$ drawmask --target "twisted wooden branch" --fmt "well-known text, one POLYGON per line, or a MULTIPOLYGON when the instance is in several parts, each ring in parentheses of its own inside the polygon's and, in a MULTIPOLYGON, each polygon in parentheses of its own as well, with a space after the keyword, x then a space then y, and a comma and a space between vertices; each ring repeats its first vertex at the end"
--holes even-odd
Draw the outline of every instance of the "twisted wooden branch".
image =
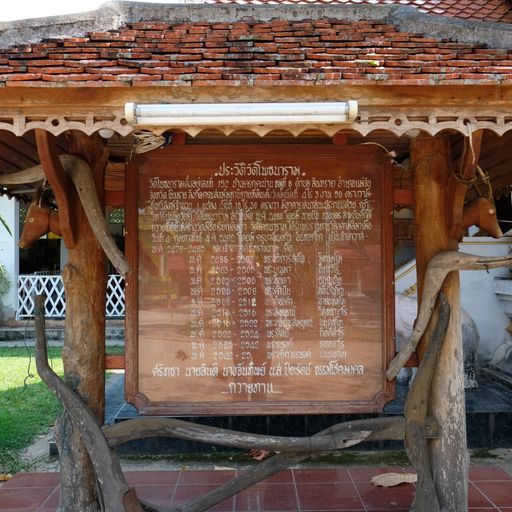
POLYGON ((130 268, 124 256, 117 246, 113 238, 108 229, 104 213, 99 201, 96 191, 92 174, 89 165, 84 161, 76 156, 68 155, 61 155, 60 159, 64 168, 69 175, 76 189, 90 225, 97 239, 108 258, 120 274, 124 277, 129 272, 130 268))
POLYGON ((467 270, 487 270, 512 265, 512 256, 496 257, 489 257, 477 256, 455 251, 445 251, 434 256, 428 265, 426 273, 420 309, 411 337, 408 342, 389 364, 386 374, 388 380, 394 379, 416 348, 428 325, 440 290, 447 275, 452 271, 467 270))
POLYGON ((415 512, 439 512, 439 503, 433 479, 427 444, 427 433, 426 426, 428 405, 434 371, 438 361, 442 346, 448 327, 450 316, 450 305, 441 291, 438 298, 439 314, 435 329, 431 336, 424 356, 409 390, 404 409, 405 419, 405 448, 411 462, 417 471, 418 477, 414 506, 415 512))
MULTIPOLYGON (((336 446, 340 449, 355 445, 362 441, 403 440, 405 436, 405 420, 402 416, 370 419, 341 423, 324 430, 309 438, 301 438, 257 435, 248 433, 236 432, 204 425, 199 425, 170 418, 141 418, 127 421, 105 428, 104 433, 111 447, 132 440, 149 436, 166 436, 232 447, 245 448, 250 447, 272 449, 282 452, 247 470, 223 485, 185 505, 172 509, 173 512, 201 512, 282 470, 300 462, 304 459, 332 452, 330 448, 326 452, 322 447, 336 446), (293 449, 302 451, 288 451, 293 449)), ((427 438, 436 438, 439 430, 435 418, 428 417, 424 424, 427 438)), ((170 509, 142 503, 147 509, 156 512, 170 512, 170 509)))
POLYGON ((26 184, 30 184, 39 182, 43 180, 45 176, 44 171, 42 165, 39 165, 20 171, 12 173, 8 173, 0 174, 0 186, 19 185, 26 184))
POLYGON ((61 380, 48 364, 44 314, 45 308, 43 295, 36 295, 35 300, 36 359, 37 370, 41 378, 52 392, 58 397, 68 413, 71 420, 80 433, 92 462, 97 480, 101 491, 105 510, 124 512, 142 512, 142 508, 139 503, 134 490, 130 488, 125 479, 117 457, 108 445, 97 420, 85 404, 72 390, 66 383, 61 380))

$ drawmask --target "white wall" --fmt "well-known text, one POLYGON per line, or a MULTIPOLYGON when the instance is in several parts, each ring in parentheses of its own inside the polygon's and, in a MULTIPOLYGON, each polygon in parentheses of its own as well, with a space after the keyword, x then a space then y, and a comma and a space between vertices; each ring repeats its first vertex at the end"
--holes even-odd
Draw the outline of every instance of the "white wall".
MULTIPOLYGON (((461 305, 475 321, 480 334, 479 359, 485 361, 492 359, 497 347, 503 343, 509 342, 510 334, 505 330, 510 321, 494 291, 494 277, 509 277, 509 269, 504 267, 487 271, 464 271, 460 272, 461 282, 461 305)), ((485 256, 498 256, 507 255, 512 246, 512 237, 504 237, 498 240, 487 237, 465 237, 459 247, 461 252, 485 256)), ((413 287, 416 283, 416 268, 414 260, 395 272, 395 291, 414 296, 413 287)))
MULTIPOLYGON (((474 319, 480 334, 479 358, 486 361, 492 358, 497 347, 508 339, 510 335, 505 330, 510 321, 504 312, 503 308, 494 291, 494 277, 509 277, 509 269, 504 267, 487 271, 461 271, 461 305, 474 319)), ((512 242, 512 238, 504 237, 498 240, 487 237, 465 237, 460 245, 460 251, 472 254, 486 256, 504 256, 508 255, 512 242)))
POLYGON ((9 291, 2 299, 3 320, 14 318, 17 306, 17 284, 16 282, 19 271, 19 252, 18 248, 19 230, 18 216, 19 210, 18 203, 13 199, 9 199, 4 196, 0 196, 0 214, 11 230, 12 236, 6 231, 3 225, 0 225, 0 262, 5 268, 11 284, 9 291))

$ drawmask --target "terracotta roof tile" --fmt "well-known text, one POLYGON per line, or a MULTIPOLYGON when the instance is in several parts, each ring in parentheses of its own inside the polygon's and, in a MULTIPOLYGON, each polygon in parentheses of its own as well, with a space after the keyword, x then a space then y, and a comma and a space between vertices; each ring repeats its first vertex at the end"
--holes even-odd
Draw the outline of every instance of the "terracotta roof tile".
POLYGON ((320 4, 387 4, 410 5, 418 8, 422 12, 438 15, 483 21, 484 20, 508 23, 512 23, 512 9, 508 0, 205 0, 206 3, 243 4, 309 4, 313 3, 320 4))
POLYGON ((274 84, 300 85, 309 84, 393 84, 512 83, 512 50, 487 48, 483 45, 455 42, 414 33, 401 32, 394 26, 378 21, 345 21, 321 19, 310 21, 290 21, 219 23, 182 23, 174 25, 159 23, 135 23, 118 30, 94 33, 86 37, 55 40, 0 50, 0 86, 62 87, 135 86, 274 84))

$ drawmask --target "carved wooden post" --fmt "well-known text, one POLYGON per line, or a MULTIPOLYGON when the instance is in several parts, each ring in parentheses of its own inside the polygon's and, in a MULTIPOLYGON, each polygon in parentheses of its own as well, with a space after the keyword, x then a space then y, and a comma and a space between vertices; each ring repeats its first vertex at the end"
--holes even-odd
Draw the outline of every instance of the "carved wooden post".
MULTIPOLYGON (((66 303, 65 340, 63 352, 63 358, 66 380, 79 394, 99 420, 103 422, 104 406, 105 307, 107 280, 106 258, 90 226, 79 200, 75 200, 72 204, 76 221, 75 247, 69 250, 69 260, 62 273, 66 294, 66 303)), ((68 512, 80 510, 87 511, 99 510, 94 474, 91 462, 78 432, 74 431, 68 418, 63 415, 56 429, 61 463, 62 490, 61 497, 61 512, 68 512)), ((103 204, 104 174, 108 158, 108 153, 101 138, 96 134, 91 136, 75 131, 70 133, 69 144, 69 153, 80 157, 90 165, 101 204, 103 204)))
MULTIPOLYGON (((441 509, 457 512, 466 510, 468 491, 467 479, 469 462, 467 453, 464 391, 463 380, 463 359, 461 337, 460 310, 460 289, 458 272, 452 272, 448 276, 442 289, 450 305, 452 312, 444 344, 434 376, 430 401, 429 414, 435 416, 440 424, 440 438, 428 442, 434 482, 437 492, 441 509)), ((410 154, 414 178, 417 277, 418 281, 418 297, 421 297, 426 267, 431 258, 441 251, 458 250, 458 241, 450 237, 452 196, 449 186, 451 154, 448 139, 440 136, 434 137, 420 137, 412 141, 410 154)), ((420 358, 426 348, 419 346, 420 358)))

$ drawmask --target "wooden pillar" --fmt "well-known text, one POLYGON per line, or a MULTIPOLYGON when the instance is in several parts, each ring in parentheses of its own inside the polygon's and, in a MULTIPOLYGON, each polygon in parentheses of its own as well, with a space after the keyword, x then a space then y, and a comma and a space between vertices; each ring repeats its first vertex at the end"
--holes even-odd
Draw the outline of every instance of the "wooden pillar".
MULTIPOLYGON (((466 417, 463 378, 463 358, 461 336, 460 309, 460 289, 458 272, 452 272, 448 276, 442 289, 451 307, 451 316, 444 345, 433 380, 428 414, 435 416, 439 421, 441 433, 439 438, 429 441, 429 450, 432 472, 441 510, 460 512, 467 510, 468 486, 467 482, 469 465, 466 437, 466 417)), ((414 174, 414 211, 416 234, 416 250, 418 297, 421 297, 426 267, 431 258, 443 250, 458 250, 458 240, 450 238, 451 210, 453 199, 448 184, 450 175, 451 155, 448 138, 437 136, 435 137, 420 137, 412 141, 410 150, 411 164, 414 174)), ((426 347, 419 345, 418 350, 420 359, 426 347)))
MULTIPOLYGON (((69 260, 62 273, 66 295, 65 339, 63 353, 65 379, 86 403, 101 423, 104 413, 105 370, 104 366, 105 346, 105 310, 107 279, 106 257, 91 229, 80 202, 77 197, 71 204, 76 221, 75 236, 76 246, 69 250, 69 260)), ((92 511, 100 510, 92 465, 78 432, 74 430, 67 416, 63 414, 56 428, 56 434, 61 464, 61 512, 92 511)), ((69 136, 69 153, 80 157, 90 165, 101 205, 103 204, 104 184, 104 174, 108 158, 108 153, 101 138, 97 134, 90 136, 74 130, 69 136)))

